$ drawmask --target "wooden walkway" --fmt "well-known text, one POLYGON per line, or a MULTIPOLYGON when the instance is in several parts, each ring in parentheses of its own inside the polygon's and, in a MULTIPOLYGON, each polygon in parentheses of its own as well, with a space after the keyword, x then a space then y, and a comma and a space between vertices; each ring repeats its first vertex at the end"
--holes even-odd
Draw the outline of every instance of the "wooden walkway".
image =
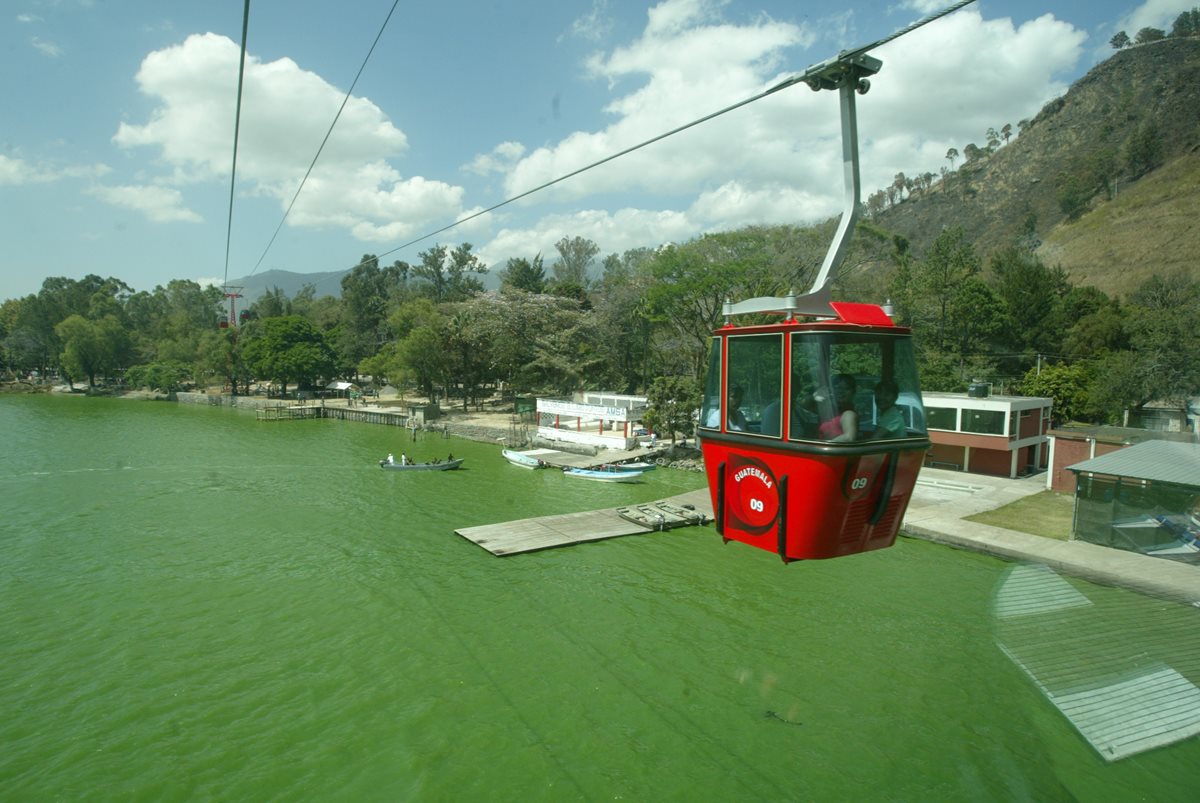
MULTIPOLYGON (((456 533, 497 556, 504 556, 616 537, 654 532, 650 529, 628 521, 611 508, 593 511, 540 517, 509 522, 458 529, 456 533)), ((701 489, 662 500, 679 506, 692 505, 698 513, 702 513, 711 521, 712 509, 708 489, 701 489)))

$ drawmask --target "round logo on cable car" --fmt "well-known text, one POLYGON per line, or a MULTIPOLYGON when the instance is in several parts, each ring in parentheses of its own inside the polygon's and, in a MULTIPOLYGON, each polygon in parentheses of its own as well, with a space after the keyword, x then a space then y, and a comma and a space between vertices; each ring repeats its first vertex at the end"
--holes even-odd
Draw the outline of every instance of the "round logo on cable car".
POLYGON ((779 508, 779 497, 778 484, 769 467, 759 460, 741 456, 735 456, 731 459, 727 483, 728 503, 734 524, 745 531, 759 533, 769 530, 776 521, 779 508))

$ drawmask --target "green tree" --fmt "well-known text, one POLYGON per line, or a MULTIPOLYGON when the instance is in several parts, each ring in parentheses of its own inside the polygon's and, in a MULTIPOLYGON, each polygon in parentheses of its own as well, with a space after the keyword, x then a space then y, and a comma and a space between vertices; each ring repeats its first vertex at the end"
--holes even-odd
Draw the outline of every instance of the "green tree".
POLYGON ((472 294, 483 291, 483 284, 476 276, 486 273, 488 269, 472 251, 473 246, 469 243, 463 243, 452 251, 445 246, 437 245, 419 254, 422 262, 412 267, 411 273, 425 282, 421 286, 422 291, 436 303, 460 301, 472 294))
POLYGON ((560 256, 552 267, 555 283, 562 285, 573 285, 587 289, 590 281, 589 270, 600 249, 598 245, 589 239, 576 236, 572 238, 563 237, 554 245, 560 256))
POLYGON ((1119 50, 1131 46, 1131 41, 1126 32, 1122 30, 1117 33, 1109 40, 1109 44, 1116 50, 1119 50))
POLYGON ((290 315, 295 313, 292 302, 283 290, 277 286, 271 286, 262 295, 251 304, 250 309, 252 317, 259 320, 267 318, 290 315))
POLYGON ((612 375, 603 346, 608 333, 602 331, 594 318, 579 312, 573 315, 564 308, 559 317, 564 325, 544 331, 536 339, 533 360, 520 372, 529 386, 544 388, 559 394, 568 394, 588 386, 607 386, 612 375))
POLYGON ((114 316, 108 315, 98 321, 89 320, 78 314, 73 314, 54 327, 63 345, 60 363, 68 375, 69 381, 75 378, 87 377, 89 387, 95 387, 97 377, 106 375, 111 369, 116 368, 121 354, 127 351, 128 339, 126 330, 114 316))
POLYGON ((650 279, 645 266, 653 256, 653 250, 644 248, 627 251, 621 255, 612 254, 604 259, 604 270, 599 283, 594 315, 600 330, 609 334, 601 342, 606 364, 612 369, 614 387, 631 394, 647 387, 653 362, 652 351, 654 328, 646 309, 645 298, 650 279))
POLYGON ((1126 143, 1124 154, 1126 165, 1134 177, 1142 176, 1162 164, 1163 153, 1162 142, 1157 126, 1152 119, 1140 124, 1126 143))
POLYGON ((193 377, 193 366, 179 361, 164 361, 143 364, 131 367, 126 374, 127 385, 132 388, 144 388, 168 393, 184 389, 193 377))
POLYGON ((661 328, 658 357, 672 372, 701 376, 706 364, 711 331, 719 324, 725 299, 744 299, 787 292, 774 271, 770 254, 763 246, 766 240, 764 229, 751 227, 737 231, 705 235, 682 245, 669 245, 658 250, 646 264, 649 280, 645 306, 646 314, 661 328))
POLYGON ((1182 270, 1170 275, 1154 275, 1141 284, 1129 299, 1128 329, 1132 350, 1139 355, 1144 377, 1144 401, 1169 401, 1184 406, 1189 398, 1200 395, 1200 338, 1196 337, 1196 312, 1200 307, 1200 282, 1182 270))
POLYGON ((1132 351, 1118 351, 1106 354, 1099 359, 1094 368, 1093 380, 1089 386, 1088 403, 1095 417, 1104 423, 1115 424, 1123 423, 1123 410, 1139 407, 1150 400, 1146 393, 1145 373, 1141 356, 1132 351))
POLYGON ((945 351, 951 339, 956 299, 965 282, 981 273, 980 261, 972 244, 966 241, 961 227, 954 227, 945 230, 938 236, 924 259, 913 265, 910 291, 914 327, 924 327, 928 333, 927 339, 934 350, 945 351))
POLYGON ((1029 369, 1016 388, 1022 395, 1053 398, 1052 414, 1057 424, 1091 418, 1090 387, 1093 378, 1083 364, 1053 364, 1029 369))
POLYGON ((542 256, 539 252, 532 260, 521 258, 510 258, 505 269, 500 272, 501 288, 521 290, 538 295, 544 291, 546 284, 546 278, 542 256))
POLYGON ((1170 36, 1173 37, 1189 37, 1200 36, 1200 7, 1193 7, 1192 9, 1183 12, 1174 20, 1170 36))
POLYGON ((1009 248, 996 253, 990 261, 993 286, 1002 304, 1004 313, 1012 325, 1008 327, 1008 342, 1017 349, 1045 352, 1059 350, 1063 329, 1062 313, 1064 300, 1070 289, 1068 277, 1061 267, 1049 268, 1034 254, 1009 248))
POLYGON ((452 388, 456 385, 461 387, 462 408, 465 413, 471 401, 477 400, 480 388, 487 382, 491 360, 489 351, 490 341, 479 324, 479 318, 469 305, 458 305, 447 323, 444 331, 446 336, 445 346, 442 352, 446 367, 447 377, 450 381, 446 389, 447 397, 450 397, 452 388))
POLYGON ((397 274, 380 270, 377 257, 367 254, 341 281, 342 295, 341 322, 336 343, 339 356, 349 371, 356 372, 358 364, 367 357, 376 353, 389 335, 386 325, 388 302, 397 285, 397 274))
POLYGON ((1144 27, 1138 31, 1135 36, 1134 43, 1139 45, 1159 41, 1166 37, 1166 32, 1161 29, 1150 27, 1144 27))
POLYGON ((335 355, 323 336, 306 318, 296 315, 268 319, 259 323, 252 337, 247 337, 244 347, 244 359, 257 375, 279 383, 286 394, 289 383, 294 383, 302 389, 314 387, 318 379, 330 377, 334 372, 335 355))
POLYGON ((648 426, 661 435, 668 433, 674 446, 677 433, 682 432, 686 435, 692 432, 695 412, 699 407, 701 399, 701 386, 697 378, 686 376, 664 376, 655 378, 647 392, 647 409, 645 420, 648 426))

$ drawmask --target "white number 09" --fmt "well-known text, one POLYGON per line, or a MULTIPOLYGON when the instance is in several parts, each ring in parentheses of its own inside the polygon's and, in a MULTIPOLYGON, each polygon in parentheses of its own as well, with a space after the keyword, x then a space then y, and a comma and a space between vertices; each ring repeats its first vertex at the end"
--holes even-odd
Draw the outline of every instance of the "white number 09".
POLYGON ((865 477, 857 477, 851 481, 851 488, 854 490, 861 490, 867 487, 869 480, 865 477))

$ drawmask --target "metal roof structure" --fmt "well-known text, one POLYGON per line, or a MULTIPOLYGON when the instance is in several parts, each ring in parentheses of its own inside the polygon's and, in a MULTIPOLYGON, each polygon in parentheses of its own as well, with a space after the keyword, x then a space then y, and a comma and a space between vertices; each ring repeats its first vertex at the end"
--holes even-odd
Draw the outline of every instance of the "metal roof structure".
POLYGON ((1200 444, 1158 440, 1147 441, 1069 466, 1066 469, 1078 473, 1086 472, 1183 485, 1200 487, 1200 444))

